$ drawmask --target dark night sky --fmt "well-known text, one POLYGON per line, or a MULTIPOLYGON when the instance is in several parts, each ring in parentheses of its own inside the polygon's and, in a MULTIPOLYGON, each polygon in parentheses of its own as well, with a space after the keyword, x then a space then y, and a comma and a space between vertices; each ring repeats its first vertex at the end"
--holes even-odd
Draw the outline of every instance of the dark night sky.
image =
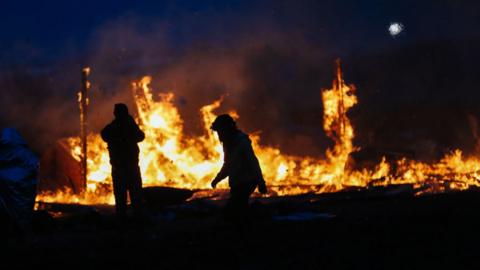
POLYGON ((130 82, 146 74, 154 75, 154 87, 159 91, 173 90, 177 97, 176 102, 189 130, 198 127, 198 108, 225 94, 230 94, 225 100, 225 109, 236 109, 241 114, 240 125, 250 132, 261 130, 263 143, 315 155, 323 153, 329 142, 321 130, 322 109, 318 90, 329 86, 332 78, 332 59, 339 57, 343 58, 346 81, 357 85, 360 104, 350 113, 357 131, 358 145, 370 144, 373 139, 377 144, 416 145, 434 145, 429 154, 447 147, 480 148, 477 127, 480 114, 476 101, 480 96, 477 86, 480 38, 480 1, 436 0, 407 0, 403 1, 359 0, 297 1, 292 0, 184 1, 127 1, 123 0, 83 1, 19 1, 3 1, 0 14, 0 126, 16 126, 39 153, 58 138, 78 134, 78 115, 75 99, 80 67, 91 65, 93 86, 92 127, 96 131, 111 118, 111 103, 125 100, 130 94, 130 82), (391 22, 401 22, 406 29, 394 39, 388 34, 388 27, 391 22), (37 112, 35 118, 24 118, 25 110, 37 112), (66 123, 52 127, 43 123, 66 123), (447 132, 442 131, 446 125, 451 125, 447 132))
POLYGON ((142 24, 148 33, 151 22, 161 22, 169 25, 169 36, 176 46, 186 46, 194 40, 200 38, 215 42, 220 42, 234 36, 239 29, 254 28, 256 23, 261 20, 286 30, 296 30, 312 42, 319 41, 335 42, 339 54, 354 50, 381 49, 407 42, 414 42, 442 38, 449 39, 476 35, 480 25, 478 18, 479 5, 472 1, 439 0, 423 1, 405 0, 407 1, 354 0, 332 1, 255 1, 248 0, 238 1, 136 1, 114 0, 72 2, 68 1, 23 1, 4 1, 0 14, 0 41, 3 61, 19 61, 40 60, 84 52, 92 41, 92 36, 98 28, 112 21, 133 17, 142 24), (404 35, 394 40, 387 34, 388 23, 394 21, 401 21, 407 28, 404 35))

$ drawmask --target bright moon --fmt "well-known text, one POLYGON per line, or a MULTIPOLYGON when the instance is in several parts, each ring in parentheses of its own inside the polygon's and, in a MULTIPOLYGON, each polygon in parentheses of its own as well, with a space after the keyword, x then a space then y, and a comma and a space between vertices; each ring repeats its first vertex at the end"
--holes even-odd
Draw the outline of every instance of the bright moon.
POLYGON ((398 22, 393 22, 395 23, 391 23, 388 29, 389 32, 392 37, 394 37, 401 33, 404 29, 404 25, 398 22))

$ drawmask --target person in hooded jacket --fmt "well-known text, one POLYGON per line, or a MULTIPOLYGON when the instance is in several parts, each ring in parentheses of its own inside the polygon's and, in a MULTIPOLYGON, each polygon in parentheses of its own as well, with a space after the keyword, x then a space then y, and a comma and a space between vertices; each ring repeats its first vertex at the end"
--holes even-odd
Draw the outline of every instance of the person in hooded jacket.
POLYGON ((0 239, 4 232, 10 233, 9 225, 13 225, 14 230, 21 234, 27 234, 31 233, 36 192, 38 182, 37 178, 37 174, 39 166, 38 158, 28 146, 26 142, 17 130, 12 128, 4 128, 0 133, 0 239))
POLYGON ((116 213, 119 218, 126 218, 127 198, 127 191, 130 197, 131 204, 136 214, 142 214, 142 180, 139 165, 139 150, 138 143, 144 140, 145 136, 143 131, 139 127, 128 111, 128 107, 124 104, 120 103, 114 105, 114 113, 115 119, 101 131, 102 138, 108 145, 110 160, 112 167, 112 178, 114 195, 115 199, 116 213))
POLYGON ((224 157, 223 166, 211 183, 212 188, 215 188, 218 183, 227 177, 229 178, 230 196, 225 209, 227 218, 240 222, 247 217, 249 197, 254 192, 257 187, 260 193, 265 194, 267 190, 266 186, 258 160, 251 145, 251 141, 247 134, 238 129, 234 120, 229 114, 224 114, 217 117, 211 126, 212 130, 216 131, 223 147, 224 157))

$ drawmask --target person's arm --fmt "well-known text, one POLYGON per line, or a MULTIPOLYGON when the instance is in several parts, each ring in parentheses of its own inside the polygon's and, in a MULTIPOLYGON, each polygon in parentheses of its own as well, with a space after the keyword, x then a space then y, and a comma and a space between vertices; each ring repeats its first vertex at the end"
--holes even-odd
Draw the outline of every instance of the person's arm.
POLYGON ((138 126, 137 124, 136 131, 136 142, 140 142, 144 140, 145 139, 145 135, 143 131, 138 127, 138 126))
POLYGON ((228 153, 225 149, 225 147, 223 147, 224 155, 224 161, 222 167, 216 176, 212 181, 211 184, 212 188, 215 188, 218 183, 227 177, 228 177, 228 173, 229 169, 228 170, 229 164, 229 157, 228 153))
POLYGON ((102 129, 101 134, 102 139, 106 142, 111 142, 113 138, 112 133, 112 128, 111 124, 109 124, 104 128, 102 129))
POLYGON ((221 169, 214 179, 212 180, 211 184, 212 188, 215 188, 217 184, 228 176, 228 170, 226 164, 224 163, 221 169))
POLYGON ((141 130, 139 126, 132 117, 130 119, 133 126, 133 138, 137 143, 143 141, 145 139, 145 135, 143 131, 141 130))

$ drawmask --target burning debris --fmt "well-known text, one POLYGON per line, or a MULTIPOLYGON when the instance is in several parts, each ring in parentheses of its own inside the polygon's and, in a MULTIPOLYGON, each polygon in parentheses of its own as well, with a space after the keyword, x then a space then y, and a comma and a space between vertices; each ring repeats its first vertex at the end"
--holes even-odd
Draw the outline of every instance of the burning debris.
MULTIPOLYGON (((266 181, 270 188, 270 196, 290 195, 308 193, 334 192, 353 187, 383 186, 394 184, 410 184, 423 192, 440 192, 452 189, 466 189, 472 186, 480 186, 479 179, 480 160, 474 157, 465 158, 459 149, 445 156, 438 163, 428 164, 412 159, 413 155, 408 155, 394 159, 388 159, 384 156, 373 165, 365 167, 349 166, 359 149, 353 145, 354 129, 348 117, 348 111, 358 102, 354 86, 345 84, 338 61, 332 89, 326 89, 321 92, 321 99, 324 106, 323 127, 326 133, 334 142, 333 148, 326 150, 325 159, 282 154, 280 149, 259 144, 260 139, 258 135, 252 136, 253 146, 258 157, 266 181)), ((201 108, 200 113, 203 122, 204 134, 198 137, 187 136, 184 132, 183 122, 178 109, 173 103, 174 93, 162 94, 155 98, 150 87, 151 77, 147 76, 131 84, 137 111, 137 121, 145 134, 145 140, 140 145, 140 165, 144 187, 161 186, 188 189, 208 189, 211 180, 222 165, 222 147, 209 128, 215 117, 214 111, 221 105, 221 99, 201 108)), ((69 146, 70 155, 78 162, 82 162, 82 153, 86 151, 86 188, 83 193, 73 189, 63 191, 43 192, 37 199, 46 202, 76 202, 88 204, 97 203, 114 204, 111 189, 110 165, 106 145, 97 134, 90 133, 85 137, 87 144, 82 144, 82 138, 69 138, 65 140, 69 146)), ((231 115, 239 116, 232 110, 231 115)))

